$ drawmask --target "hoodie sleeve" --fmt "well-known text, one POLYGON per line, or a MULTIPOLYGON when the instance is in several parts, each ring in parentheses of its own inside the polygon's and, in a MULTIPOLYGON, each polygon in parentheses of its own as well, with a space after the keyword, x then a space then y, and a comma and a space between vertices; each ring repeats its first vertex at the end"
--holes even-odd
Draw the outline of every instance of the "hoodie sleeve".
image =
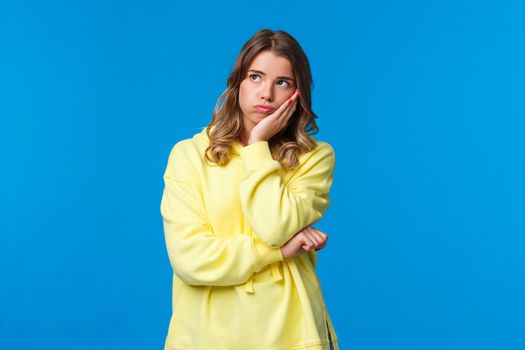
POLYGON ((240 187, 240 199, 244 216, 252 228, 262 241, 273 247, 279 247, 283 245, 302 229, 321 219, 330 204, 329 192, 333 181, 333 175, 335 163, 335 153, 332 147, 327 142, 319 142, 316 148, 304 156, 300 165, 294 172, 289 181, 285 183, 281 174, 281 164, 273 158, 267 141, 259 141, 246 146, 239 151, 245 170, 240 187))
POLYGON ((160 208, 163 219, 164 233, 169 259, 175 274, 185 283, 191 285, 209 285, 224 286, 241 284, 246 282, 254 272, 260 271, 264 266, 283 259, 280 248, 270 247, 261 241, 256 235, 236 234, 229 237, 221 237, 216 235, 211 231, 201 204, 199 203, 194 181, 195 175, 190 177, 190 170, 184 156, 183 150, 178 143, 173 148, 169 156, 167 167, 163 177, 165 186, 163 191, 160 208))

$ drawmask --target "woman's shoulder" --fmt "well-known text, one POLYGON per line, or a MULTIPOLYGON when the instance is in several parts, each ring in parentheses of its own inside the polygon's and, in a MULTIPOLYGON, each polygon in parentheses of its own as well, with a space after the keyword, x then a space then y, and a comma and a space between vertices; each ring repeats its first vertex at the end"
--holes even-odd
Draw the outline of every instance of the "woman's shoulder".
MULTIPOLYGON (((177 155, 178 160, 182 158, 186 161, 194 161, 201 162, 206 149, 209 145, 210 141, 206 132, 207 127, 205 126, 196 131, 193 135, 194 136, 178 140, 172 148, 171 153, 177 155)), ((311 135, 309 136, 315 143, 315 147, 309 151, 299 154, 299 162, 302 164, 323 161, 335 162, 335 151, 332 145, 328 141, 319 139, 311 135)))
POLYGON ((188 171, 197 169, 203 161, 202 156, 206 147, 205 143, 202 139, 202 135, 198 137, 196 136, 202 133, 198 132, 191 137, 180 139, 173 144, 169 152, 167 166, 168 171, 172 170, 176 168, 178 172, 183 171, 188 172, 188 171))
POLYGON ((315 142, 316 146, 311 150, 307 152, 300 155, 300 160, 305 161, 309 160, 310 161, 314 161, 320 159, 331 158, 335 158, 335 151, 332 145, 328 141, 320 140, 310 135, 311 139, 315 142))
POLYGON ((201 153, 202 149, 207 147, 209 143, 209 140, 206 134, 206 129, 205 126, 202 130, 198 131, 191 137, 186 138, 178 140, 172 147, 172 152, 176 152, 185 154, 189 156, 194 152, 201 153))

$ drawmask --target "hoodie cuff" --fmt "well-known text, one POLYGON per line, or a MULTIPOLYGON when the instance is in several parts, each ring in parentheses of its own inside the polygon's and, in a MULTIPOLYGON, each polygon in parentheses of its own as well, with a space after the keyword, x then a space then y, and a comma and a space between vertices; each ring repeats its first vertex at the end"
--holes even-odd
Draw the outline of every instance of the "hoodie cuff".
POLYGON ((264 164, 264 162, 278 162, 273 159, 270 149, 268 141, 259 141, 243 147, 239 152, 241 158, 244 166, 246 170, 254 170, 260 168, 261 164, 264 164))
POLYGON ((256 255, 256 258, 258 266, 256 272, 260 271, 265 266, 275 262, 284 260, 280 247, 276 248, 271 247, 262 242, 258 237, 254 235, 252 240, 256 255))

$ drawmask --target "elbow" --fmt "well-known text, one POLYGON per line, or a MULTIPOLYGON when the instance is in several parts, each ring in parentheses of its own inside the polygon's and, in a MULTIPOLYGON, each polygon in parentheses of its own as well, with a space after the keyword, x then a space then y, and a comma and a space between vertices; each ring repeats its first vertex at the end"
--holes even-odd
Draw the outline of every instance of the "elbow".
POLYGON ((188 274, 184 272, 179 269, 175 269, 175 267, 173 270, 175 274, 184 284, 193 286, 198 285, 194 279, 188 274))
POLYGON ((323 216, 325 210, 320 210, 318 211, 312 211, 309 216, 299 216, 295 219, 288 217, 273 224, 265 223, 261 223, 260 228, 254 227, 255 232, 261 241, 272 248, 278 248, 284 245, 298 233, 306 227, 320 220, 323 216))
POLYGON ((274 248, 278 248, 285 244, 291 237, 289 237, 288 230, 283 229, 284 226, 280 223, 271 223, 270 220, 262 220, 254 222, 254 220, 250 220, 250 226, 253 231, 257 236, 261 242, 270 247, 274 248))
POLYGON ((266 227, 259 232, 255 232, 260 240, 267 245, 272 248, 278 248, 283 246, 293 235, 285 230, 277 226, 273 228, 266 227))
POLYGON ((172 268, 174 273, 180 280, 186 284, 191 285, 195 282, 190 271, 179 261, 178 261, 171 256, 170 255, 170 260, 172 268))
POLYGON ((243 279, 247 280, 248 276, 244 272, 240 273, 234 269, 222 269, 205 264, 193 263, 186 261, 179 261, 172 264, 173 270, 180 280, 187 285, 194 286, 228 286, 241 283, 243 279))
POLYGON ((198 274, 195 266, 190 263, 185 259, 184 254, 175 254, 169 251, 169 258, 174 274, 184 283, 188 285, 201 285, 205 284, 204 281, 199 281, 198 274))
POLYGON ((190 268, 186 266, 179 263, 180 264, 172 264, 173 270, 175 274, 181 281, 187 285, 196 286, 200 286, 208 284, 210 284, 205 281, 201 280, 200 281, 196 273, 190 268))

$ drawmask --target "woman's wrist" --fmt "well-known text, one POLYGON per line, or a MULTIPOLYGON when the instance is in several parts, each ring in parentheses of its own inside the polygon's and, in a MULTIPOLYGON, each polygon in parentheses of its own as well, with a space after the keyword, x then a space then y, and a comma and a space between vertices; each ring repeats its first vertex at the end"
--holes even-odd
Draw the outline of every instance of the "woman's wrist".
POLYGON ((248 145, 258 142, 263 141, 267 141, 262 139, 256 138, 250 138, 248 141, 247 145, 248 145))

